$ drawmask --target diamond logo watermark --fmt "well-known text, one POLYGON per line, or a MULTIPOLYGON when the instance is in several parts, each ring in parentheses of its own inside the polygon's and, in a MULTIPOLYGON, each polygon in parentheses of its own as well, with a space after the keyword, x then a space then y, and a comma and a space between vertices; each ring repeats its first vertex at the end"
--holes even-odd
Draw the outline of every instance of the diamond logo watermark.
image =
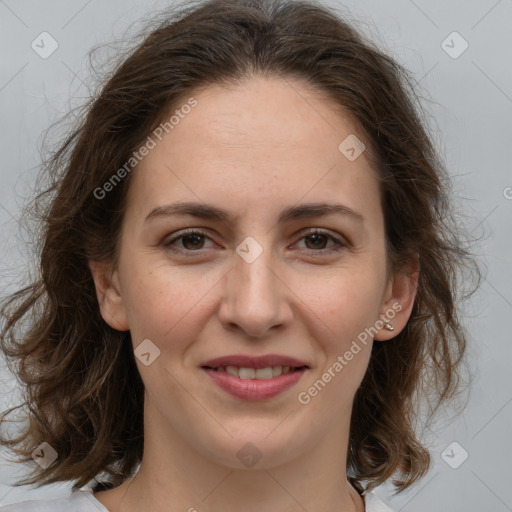
POLYGON ((253 237, 250 236, 246 238, 237 246, 236 251, 247 263, 251 263, 255 261, 263 251, 263 249, 261 246, 253 237))
POLYGON ((43 59, 49 58, 57 49, 59 47, 58 42, 47 32, 45 31, 41 33, 32 41, 31 46, 34 51, 43 59))
POLYGON ((465 462, 469 455, 468 453, 458 442, 454 441, 449 445, 444 450, 441 455, 442 459, 453 469, 457 469, 465 462))
POLYGON ((453 59, 457 59, 466 51, 469 46, 468 42, 463 38, 461 34, 456 31, 454 31, 447 36, 441 43, 441 48, 453 59))
POLYGON ((350 134, 342 141, 338 147, 339 151, 350 161, 354 161, 364 152, 366 148, 364 143, 354 134, 350 134))
POLYGON ((47 442, 43 442, 32 452, 31 456, 41 467, 45 469, 49 467, 58 457, 56 450, 49 444, 47 442))
POLYGON ((160 350, 150 339, 145 339, 142 343, 138 345, 134 352, 135 356, 146 366, 148 366, 152 364, 156 358, 160 357, 160 350))
POLYGON ((237 453, 237 457, 246 467, 251 468, 262 458, 262 454, 260 450, 252 443, 248 441, 237 453))

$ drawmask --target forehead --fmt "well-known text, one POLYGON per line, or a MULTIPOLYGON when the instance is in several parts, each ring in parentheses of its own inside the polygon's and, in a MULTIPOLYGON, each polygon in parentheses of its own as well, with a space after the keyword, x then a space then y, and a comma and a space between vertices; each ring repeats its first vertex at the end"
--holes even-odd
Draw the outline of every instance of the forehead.
MULTIPOLYGON (((346 203, 356 209, 375 201, 379 193, 373 170, 364 152, 352 162, 340 149, 341 143, 354 137, 364 141, 364 136, 355 123, 335 104, 323 94, 304 82, 292 79, 255 77, 236 85, 216 85, 194 91, 190 95, 197 103, 194 108, 184 110, 171 130, 162 133, 161 140, 155 139, 155 146, 137 167, 129 194, 130 201, 137 203, 142 211, 178 199, 211 202, 212 197, 222 201, 230 200, 242 206, 268 204, 274 201, 292 203, 304 198, 311 202, 345 199, 346 203)), ((168 117, 181 108, 177 105, 168 117)))

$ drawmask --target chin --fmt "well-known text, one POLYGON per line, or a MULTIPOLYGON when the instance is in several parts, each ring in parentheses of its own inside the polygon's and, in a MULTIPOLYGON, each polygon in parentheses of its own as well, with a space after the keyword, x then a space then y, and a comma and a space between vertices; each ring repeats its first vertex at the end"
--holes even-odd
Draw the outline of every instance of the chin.
MULTIPOLYGON (((283 429, 279 434, 275 431, 269 435, 256 426, 229 437, 225 436, 216 444, 212 439, 212 444, 203 447, 204 455, 213 462, 232 470, 264 470, 273 468, 290 462, 307 449, 305 443, 283 429), (290 442, 291 437, 295 441, 292 446, 290 442)), ((275 421, 272 428, 267 431, 271 432, 279 423, 275 421)))

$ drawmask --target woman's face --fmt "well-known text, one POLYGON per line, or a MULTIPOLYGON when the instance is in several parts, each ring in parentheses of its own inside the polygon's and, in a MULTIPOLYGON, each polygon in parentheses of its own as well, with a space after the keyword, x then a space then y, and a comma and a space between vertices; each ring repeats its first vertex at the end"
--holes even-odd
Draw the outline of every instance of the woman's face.
MULTIPOLYGON (((373 341, 366 330, 378 326, 380 340, 395 336, 407 323, 415 287, 407 280, 386 274, 384 223, 378 185, 364 152, 358 156, 353 137, 361 135, 347 118, 341 118, 331 103, 299 81, 256 77, 239 86, 207 88, 192 95, 198 104, 158 141, 133 172, 119 245, 119 260, 115 272, 106 278, 100 267, 93 267, 103 317, 115 329, 130 330, 134 350, 144 341, 136 361, 146 389, 145 425, 159 425, 209 459, 230 467, 242 467, 241 456, 250 441, 263 456, 259 463, 262 468, 289 461, 327 439, 347 437, 353 398, 366 371, 373 341), (277 367, 271 380, 251 380, 251 370, 242 370, 242 377, 204 368, 208 361, 225 356, 262 356, 270 354, 296 359, 308 369, 279 377, 277 367), (197 215, 173 213, 173 204, 196 203, 197 215), (399 303, 390 320, 396 330, 391 334, 377 321, 399 303), (329 214, 309 205, 336 205, 329 214), (185 229, 200 232, 187 238, 185 229)), ((270 377, 269 370, 260 370, 258 377, 270 377)), ((258 367, 251 360, 238 366, 258 367)))

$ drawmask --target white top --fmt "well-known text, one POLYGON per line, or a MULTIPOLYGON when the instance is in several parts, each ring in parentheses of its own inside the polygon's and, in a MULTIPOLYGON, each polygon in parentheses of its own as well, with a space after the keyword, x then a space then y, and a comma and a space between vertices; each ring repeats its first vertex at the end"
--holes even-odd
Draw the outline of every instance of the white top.
MULTIPOLYGON (((31 500, 5 506, 0 508, 0 512, 110 512, 107 508, 98 501, 94 496, 91 488, 83 488, 78 491, 72 493, 70 497, 64 498, 45 500, 31 500)), ((370 492, 363 495, 365 502, 365 512, 394 512, 389 508, 374 494, 370 492)))

